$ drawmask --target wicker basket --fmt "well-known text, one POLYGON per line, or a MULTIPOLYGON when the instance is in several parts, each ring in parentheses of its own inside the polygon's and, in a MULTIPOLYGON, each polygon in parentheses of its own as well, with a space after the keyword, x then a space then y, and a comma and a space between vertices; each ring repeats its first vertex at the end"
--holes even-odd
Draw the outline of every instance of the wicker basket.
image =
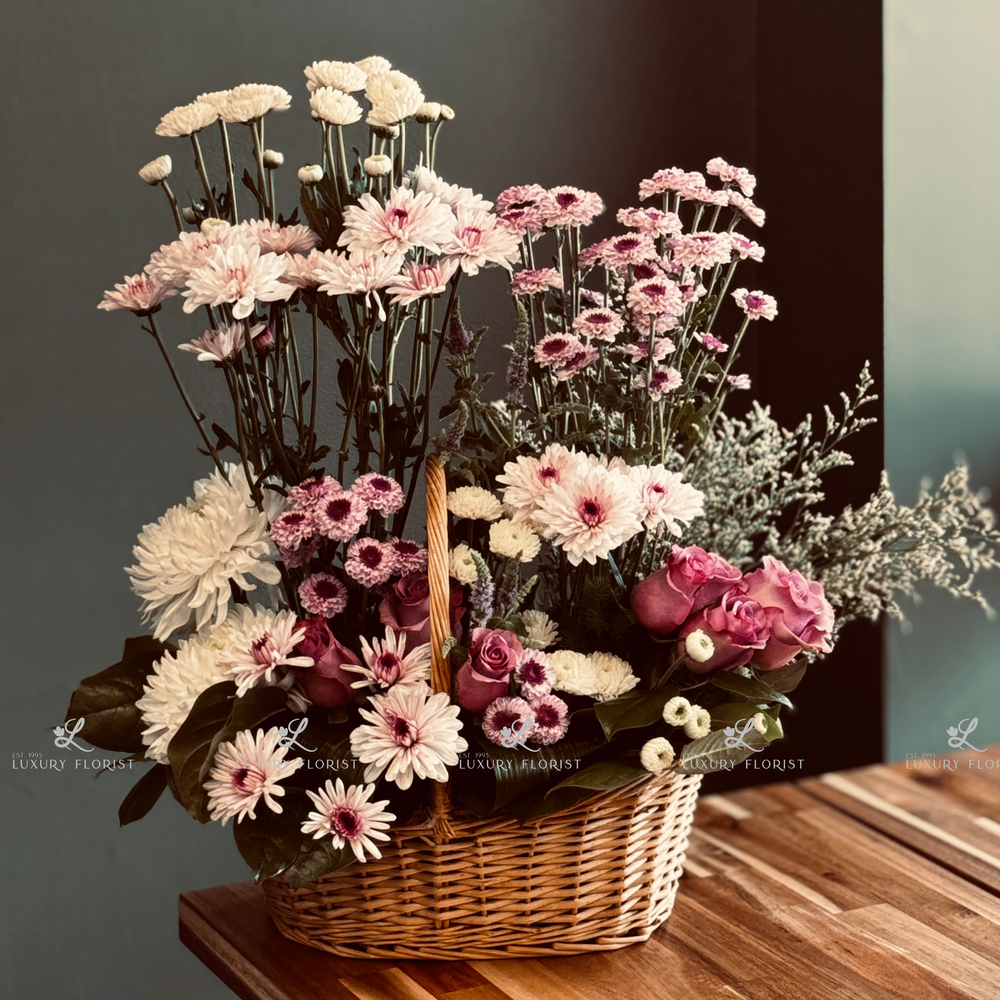
MULTIPOLYGON (((452 959, 485 959, 520 956, 546 956, 615 949, 646 940, 668 917, 673 906, 695 808, 701 775, 669 775, 597 794, 571 808, 521 827, 508 812, 482 819, 451 806, 447 785, 435 784, 432 816, 423 824, 394 829, 392 841, 382 847, 382 859, 355 865, 294 890, 282 876, 264 881, 269 912, 286 938, 345 957, 452 959)), ((427 466, 427 493, 432 662, 432 688, 446 692, 450 687, 449 665, 438 655, 448 629, 449 595, 445 476, 433 457, 427 466)))

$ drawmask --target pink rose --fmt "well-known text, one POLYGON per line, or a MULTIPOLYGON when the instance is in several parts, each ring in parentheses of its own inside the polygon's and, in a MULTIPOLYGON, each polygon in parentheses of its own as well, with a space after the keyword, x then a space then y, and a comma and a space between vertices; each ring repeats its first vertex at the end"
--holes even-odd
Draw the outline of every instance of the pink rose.
MULTIPOLYGON (((707 634, 715 646, 715 651, 710 659, 700 664, 688 659, 685 664, 691 672, 706 673, 727 670, 744 665, 754 658, 758 650, 763 650, 771 634, 766 614, 760 604, 748 598, 740 586, 732 586, 717 605, 702 609, 684 624, 680 633, 681 639, 698 629, 707 634)), ((683 653, 685 645, 681 643, 678 650, 683 653)))
POLYGON ((631 600, 632 609, 641 623, 653 632, 669 633, 681 625, 692 613, 718 600, 730 587, 741 579, 741 572, 716 554, 707 552, 698 546, 684 548, 674 545, 665 565, 639 583, 632 591, 631 600))
POLYGON ((456 699, 461 706, 474 713, 482 713, 494 699, 507 694, 509 677, 517 664, 524 648, 518 638, 510 631, 475 628, 472 633, 472 640, 468 658, 457 674, 455 680, 456 699))
POLYGON ((351 683, 359 679, 359 675, 342 670, 342 664, 360 665, 360 661, 354 653, 342 645, 333 635, 324 617, 312 617, 308 621, 302 637, 295 650, 299 655, 310 656, 315 660, 312 667, 297 670, 299 682, 306 694, 314 704, 324 708, 334 708, 346 705, 352 696, 351 683))
MULTIPOLYGON (((401 577, 393 586, 392 592, 380 604, 380 618, 383 624, 406 636, 407 651, 430 642, 429 599, 427 574, 420 572, 411 572, 401 577)), ((461 607, 462 595, 461 587, 451 582, 452 628, 456 637, 460 639, 462 632, 459 622, 465 610, 461 607)))
POLYGON ((825 598, 823 587, 817 582, 808 580, 797 570, 790 570, 779 560, 765 555, 762 568, 743 577, 747 595, 763 608, 768 619, 771 635, 765 649, 753 657, 754 664, 765 670, 777 669, 785 665, 803 649, 817 650, 826 653, 833 651, 829 639, 835 620, 833 608, 825 598))

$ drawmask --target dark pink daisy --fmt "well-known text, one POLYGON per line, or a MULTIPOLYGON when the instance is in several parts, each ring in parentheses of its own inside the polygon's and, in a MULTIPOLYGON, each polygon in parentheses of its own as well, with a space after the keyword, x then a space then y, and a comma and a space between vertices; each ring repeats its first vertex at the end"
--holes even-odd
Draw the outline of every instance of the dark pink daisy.
POLYGON ((533 723, 530 737, 533 742, 543 745, 552 745, 564 737, 569 727, 568 706, 560 697, 550 694, 531 699, 530 706, 533 716, 533 723))
POLYGON ((348 549, 344 569, 351 577, 366 587, 373 587, 386 583, 395 571, 396 565, 395 554, 392 545, 372 538, 365 538, 354 541, 348 549))
POLYGON ((381 474, 372 472, 362 476, 352 484, 351 491, 360 497, 371 508, 386 516, 396 512, 405 504, 405 496, 399 483, 392 478, 381 474))
POLYGON ((314 573, 299 586, 298 593, 304 608, 312 614, 329 618, 343 611, 347 603, 347 589, 340 580, 328 573, 314 573))

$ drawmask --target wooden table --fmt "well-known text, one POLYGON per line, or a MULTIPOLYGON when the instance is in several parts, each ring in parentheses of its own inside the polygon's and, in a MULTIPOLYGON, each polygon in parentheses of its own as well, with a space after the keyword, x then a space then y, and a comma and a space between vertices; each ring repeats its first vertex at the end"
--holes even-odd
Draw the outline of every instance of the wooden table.
POLYGON ((647 943, 618 951, 555 959, 452 962, 347 960, 293 943, 281 937, 267 916, 261 889, 244 883, 181 895, 179 933, 184 944, 244 1000, 713 1000, 959 1000, 1000 1000, 1000 748, 952 755, 953 769, 924 758, 701 798, 685 874, 672 917, 647 943))

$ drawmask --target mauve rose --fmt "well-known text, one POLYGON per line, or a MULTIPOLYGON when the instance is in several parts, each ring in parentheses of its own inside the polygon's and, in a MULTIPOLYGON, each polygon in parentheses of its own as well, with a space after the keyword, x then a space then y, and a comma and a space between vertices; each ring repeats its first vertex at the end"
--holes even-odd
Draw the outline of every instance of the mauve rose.
POLYGON ((360 665, 360 661, 354 653, 342 645, 333 635, 324 617, 314 617, 309 619, 302 638, 295 648, 296 653, 314 658, 314 666, 297 670, 299 682, 306 694, 314 704, 324 708, 334 708, 346 705, 352 696, 351 683, 359 679, 360 674, 353 674, 342 669, 342 664, 360 665))
POLYGON ((789 570, 780 560, 765 556, 762 568, 743 577, 747 595, 762 606, 769 621, 771 636, 765 648, 753 657, 754 664, 764 670, 773 670, 784 666, 803 649, 817 650, 826 653, 833 651, 828 638, 833 628, 835 618, 833 608, 825 598, 823 587, 817 582, 808 580, 797 570, 789 570))
POLYGON ((472 639, 468 658, 457 674, 455 680, 455 695, 459 705, 474 713, 482 713, 494 699, 507 694, 509 677, 524 650, 520 641, 511 631, 475 628, 472 633, 472 639))
MULTIPOLYGON (((706 673, 732 669, 746 664, 764 648, 770 637, 770 630, 766 614, 760 604, 748 598, 740 585, 730 587, 717 605, 702 609, 684 624, 680 633, 681 639, 699 628, 708 635, 715 647, 714 655, 702 664, 687 658, 685 665, 694 673, 706 673)), ((683 655, 684 645, 681 641, 678 652, 683 655)))
POLYGON ((680 626, 691 614, 719 599, 730 587, 741 579, 741 572, 715 553, 709 553, 696 545, 684 548, 674 545, 665 565, 639 583, 631 593, 631 606, 639 621, 653 632, 668 633, 680 626))
MULTIPOLYGON (((420 572, 411 572, 400 578, 393 586, 392 592, 380 604, 380 618, 382 623, 390 627, 396 632, 406 635, 406 647, 408 651, 430 641, 429 596, 427 574, 420 572)), ((452 581, 451 588, 451 606, 452 630, 457 639, 461 639, 462 631, 459 621, 466 610, 461 607, 462 588, 452 581)))

